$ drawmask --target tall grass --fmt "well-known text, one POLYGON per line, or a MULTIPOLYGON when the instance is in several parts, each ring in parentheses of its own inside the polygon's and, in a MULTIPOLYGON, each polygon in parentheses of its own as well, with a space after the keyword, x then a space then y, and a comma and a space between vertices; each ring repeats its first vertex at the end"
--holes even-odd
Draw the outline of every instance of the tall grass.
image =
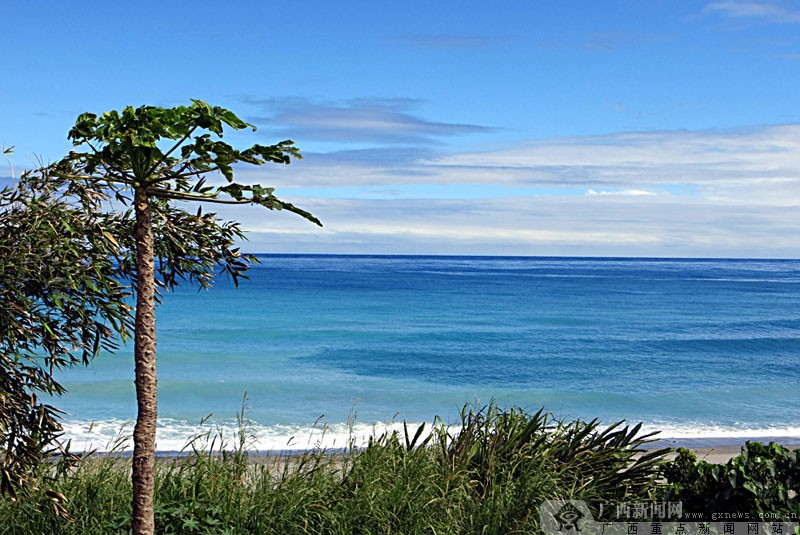
MULTIPOLYGON (((159 462, 156 481, 156 524, 158 533, 361 534, 394 533, 528 533, 537 530, 539 504, 546 499, 583 499, 593 503, 651 498, 664 451, 644 451, 649 438, 638 436, 639 428, 618 424, 602 428, 598 422, 563 422, 541 411, 531 415, 519 409, 505 410, 491 406, 463 409, 460 425, 449 427, 438 421, 431 430, 423 427, 373 437, 366 447, 333 455, 317 449, 295 456, 255 458, 248 454, 250 432, 242 414, 239 431, 229 443, 218 428, 190 442, 185 455, 159 462)), ((54 477, 45 491, 17 503, 0 501, 0 533, 127 533, 130 520, 130 459, 118 453, 84 459, 72 472, 54 477)), ((43 466, 41 477, 54 475, 43 466)))

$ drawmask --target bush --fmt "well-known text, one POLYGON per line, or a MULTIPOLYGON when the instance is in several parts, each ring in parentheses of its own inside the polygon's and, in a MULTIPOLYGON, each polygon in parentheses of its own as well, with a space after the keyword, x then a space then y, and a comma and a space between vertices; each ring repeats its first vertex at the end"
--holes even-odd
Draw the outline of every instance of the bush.
POLYGON ((749 513, 753 519, 764 513, 790 519, 793 513, 796 520, 800 515, 800 458, 797 451, 792 451, 776 443, 766 445, 756 442, 747 442, 740 455, 723 464, 711 464, 704 461, 698 461, 693 453, 683 448, 678 450, 678 457, 664 465, 664 474, 668 482, 662 489, 664 500, 683 502, 683 512, 699 513, 723 512, 749 513))

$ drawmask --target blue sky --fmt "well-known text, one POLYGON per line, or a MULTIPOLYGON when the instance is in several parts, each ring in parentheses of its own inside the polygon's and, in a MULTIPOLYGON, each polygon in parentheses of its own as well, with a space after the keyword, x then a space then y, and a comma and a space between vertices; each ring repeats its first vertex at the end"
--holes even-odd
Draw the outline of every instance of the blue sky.
POLYGON ((241 179, 277 187, 280 196, 310 210, 326 224, 322 231, 293 216, 251 208, 219 214, 241 220, 251 239, 246 248, 257 252, 737 257, 800 258, 800 3, 779 1, 431 2, 233 2, 224 6, 217 2, 11 2, 3 6, 3 84, 0 90, 0 144, 16 147, 12 161, 0 163, 0 177, 62 157, 70 148, 65 136, 78 114, 144 104, 172 106, 197 98, 229 108, 259 128, 257 132, 229 136, 236 145, 295 139, 305 158, 285 168, 240 169, 241 179))

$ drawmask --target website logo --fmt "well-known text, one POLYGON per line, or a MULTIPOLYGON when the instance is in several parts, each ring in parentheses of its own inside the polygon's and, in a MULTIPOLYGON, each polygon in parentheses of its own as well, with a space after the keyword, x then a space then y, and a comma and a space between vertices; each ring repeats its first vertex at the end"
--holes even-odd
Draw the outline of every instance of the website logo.
POLYGON ((596 523, 585 501, 579 500, 545 500, 540 508, 540 526, 545 535, 588 535, 596 532, 596 523))

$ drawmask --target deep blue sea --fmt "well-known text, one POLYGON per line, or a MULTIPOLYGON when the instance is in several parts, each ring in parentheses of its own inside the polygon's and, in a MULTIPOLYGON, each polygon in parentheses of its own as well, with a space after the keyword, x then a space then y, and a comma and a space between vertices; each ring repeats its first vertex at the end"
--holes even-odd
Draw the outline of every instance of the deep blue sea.
MULTIPOLYGON (((256 437, 250 447, 266 450, 302 449, 315 446, 346 447, 348 439, 404 422, 455 421, 464 404, 518 406, 534 411, 543 406, 561 418, 643 422, 647 430, 661 430, 662 438, 713 445, 741 442, 741 437, 777 437, 800 444, 800 261, 742 260, 384 256, 264 256, 238 290, 224 277, 208 292, 187 287, 166 295, 157 310, 160 413, 159 450, 180 450, 206 415, 213 414, 209 423, 227 430, 234 422, 247 392, 246 413, 256 437)), ((61 376, 69 392, 56 404, 68 412, 66 428, 75 446, 105 449, 117 433, 131 434, 135 412, 131 345, 117 353, 100 355, 89 369, 71 369, 61 376)))

